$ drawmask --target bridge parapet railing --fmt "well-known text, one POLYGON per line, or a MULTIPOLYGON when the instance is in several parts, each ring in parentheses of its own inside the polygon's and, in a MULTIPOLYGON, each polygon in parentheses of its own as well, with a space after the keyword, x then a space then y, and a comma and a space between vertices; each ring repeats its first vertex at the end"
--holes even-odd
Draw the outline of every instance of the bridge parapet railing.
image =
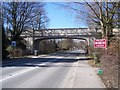
POLYGON ((33 32, 32 30, 30 31, 26 31, 22 33, 22 36, 65 36, 78 35, 88 35, 88 32, 85 30, 71 30, 67 29, 69 30, 37 30, 33 32))
POLYGON ((52 36, 65 35, 86 35, 86 31, 84 30, 85 31, 81 30, 44 30, 43 36, 52 36))
POLYGON ((83 34, 79 33, 44 33, 43 36, 66 36, 79 35, 88 35, 84 33, 85 34, 81 33, 83 34))

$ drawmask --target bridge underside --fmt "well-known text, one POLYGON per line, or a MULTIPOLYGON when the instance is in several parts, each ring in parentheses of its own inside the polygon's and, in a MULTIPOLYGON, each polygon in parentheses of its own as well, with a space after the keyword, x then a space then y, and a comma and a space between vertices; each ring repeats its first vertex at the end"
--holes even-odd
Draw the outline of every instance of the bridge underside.
POLYGON ((40 48, 39 43, 42 42, 44 40, 48 40, 52 39, 50 40, 55 39, 73 39, 84 40, 86 43, 88 47, 89 45, 89 39, 95 36, 91 35, 73 35, 69 36, 68 34, 68 36, 64 35, 60 36, 30 36, 24 37, 23 35, 24 39, 25 37, 27 41, 30 41, 28 43, 30 44, 26 44, 28 50, 29 52, 29 50, 33 53, 36 48, 37 50, 39 46, 40 48))
POLYGON ((78 39, 88 41, 86 38, 75 36, 54 36, 50 37, 44 36, 45 37, 40 37, 35 39, 34 41, 37 41, 50 39, 78 39))
POLYGON ((43 37, 39 38, 41 37, 37 38, 33 38, 35 39, 33 43, 33 46, 34 50, 39 50, 39 48, 43 48, 39 46, 40 42, 44 41, 43 40, 56 39, 73 39, 84 40, 87 44, 88 47, 89 43, 89 39, 88 38, 84 38, 76 36, 56 36, 58 37, 54 36, 50 37, 45 36, 43 37))

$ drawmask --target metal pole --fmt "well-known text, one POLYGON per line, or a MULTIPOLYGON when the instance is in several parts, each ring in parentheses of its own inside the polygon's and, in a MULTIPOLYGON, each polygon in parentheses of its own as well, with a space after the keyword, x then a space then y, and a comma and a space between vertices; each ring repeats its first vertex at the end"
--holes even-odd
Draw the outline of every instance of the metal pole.
POLYGON ((88 42, 89 40, 88 47, 88 55, 90 55, 90 37, 89 35, 89 39, 88 42))
POLYGON ((32 51, 34 55, 34 27, 33 29, 33 42, 32 51))
POLYGON ((15 53, 14 49, 14 45, 13 48, 13 60, 14 58, 14 51, 15 53))
POLYGON ((62 38, 61 40, 61 51, 62 49, 62 38))

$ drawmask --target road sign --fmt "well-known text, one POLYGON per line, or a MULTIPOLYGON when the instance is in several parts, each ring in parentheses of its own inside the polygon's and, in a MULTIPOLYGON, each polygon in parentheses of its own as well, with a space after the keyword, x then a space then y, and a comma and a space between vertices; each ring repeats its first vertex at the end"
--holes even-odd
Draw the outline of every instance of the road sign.
POLYGON ((16 45, 16 41, 12 41, 11 43, 12 44, 10 45, 15 47, 16 45))
POLYGON ((94 48, 106 48, 107 44, 106 43, 106 39, 97 39, 95 40, 94 41, 94 48))

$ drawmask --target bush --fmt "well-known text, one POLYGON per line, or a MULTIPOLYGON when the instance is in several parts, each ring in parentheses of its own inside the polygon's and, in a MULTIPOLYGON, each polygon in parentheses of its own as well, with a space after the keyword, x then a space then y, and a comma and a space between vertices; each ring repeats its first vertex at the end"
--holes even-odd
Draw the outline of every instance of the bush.
POLYGON ((4 59, 8 58, 9 52, 6 50, 2 48, 2 59, 4 59))
POLYGON ((8 48, 6 49, 9 53, 9 55, 7 56, 12 57, 19 57, 24 56, 26 52, 24 51, 26 50, 21 49, 23 48, 17 47, 8 46, 8 48))
POLYGON ((93 58, 94 56, 95 63, 99 63, 100 61, 100 55, 96 52, 94 53, 93 54, 93 58))

